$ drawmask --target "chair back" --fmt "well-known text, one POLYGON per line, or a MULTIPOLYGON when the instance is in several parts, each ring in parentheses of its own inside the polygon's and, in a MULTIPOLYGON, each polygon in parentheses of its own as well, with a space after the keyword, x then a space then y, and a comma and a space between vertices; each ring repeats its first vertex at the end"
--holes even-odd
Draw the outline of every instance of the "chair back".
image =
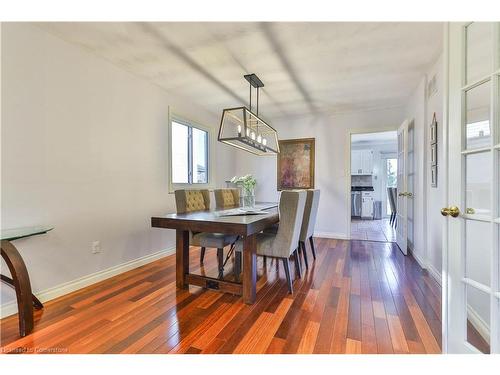
POLYGON ((397 208, 396 203, 396 188, 390 187, 386 189, 388 190, 387 191, 389 202, 391 209, 392 213, 396 213, 397 208))
POLYGON ((305 241, 312 236, 313 236, 316 219, 318 209, 320 194, 320 190, 316 189, 316 190, 311 189, 307 191, 307 195, 302 223, 300 237, 300 241, 305 241))
POLYGON ((240 196, 239 189, 234 188, 234 189, 227 188, 225 189, 214 189, 214 193, 216 205, 216 209, 222 209, 240 206, 240 196))
POLYGON ((297 248, 302 224, 307 193, 303 190, 301 191, 282 191, 279 204, 279 208, 280 224, 275 238, 273 242, 273 252, 275 256, 286 258, 297 248))
POLYGON ((178 214, 192 212, 208 210, 210 209, 210 197, 209 190, 204 189, 202 190, 175 190, 176 209, 178 214))

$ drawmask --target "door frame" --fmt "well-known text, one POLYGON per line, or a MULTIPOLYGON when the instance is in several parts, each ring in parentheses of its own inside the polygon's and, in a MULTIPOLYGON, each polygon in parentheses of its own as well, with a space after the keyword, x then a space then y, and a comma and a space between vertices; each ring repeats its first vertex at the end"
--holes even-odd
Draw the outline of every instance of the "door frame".
POLYGON ((347 212, 346 220, 347 230, 346 239, 351 240, 351 141, 352 135, 370 133, 376 133, 392 131, 398 131, 399 124, 397 125, 377 127, 351 128, 347 130, 346 143, 346 152, 345 156, 346 162, 346 188, 345 197, 347 212))

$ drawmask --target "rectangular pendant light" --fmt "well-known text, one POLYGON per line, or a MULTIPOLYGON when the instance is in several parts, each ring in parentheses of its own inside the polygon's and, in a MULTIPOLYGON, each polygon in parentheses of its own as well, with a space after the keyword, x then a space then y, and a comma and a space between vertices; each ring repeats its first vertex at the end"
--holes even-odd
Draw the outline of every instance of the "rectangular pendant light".
POLYGON ((261 80, 254 74, 244 76, 246 80, 250 83, 250 108, 251 106, 251 90, 252 86, 257 88, 257 115, 246 107, 240 107, 224 109, 222 115, 218 137, 219 141, 257 155, 271 155, 279 153, 279 144, 276 130, 269 125, 258 116, 258 98, 259 88, 264 86, 261 80))

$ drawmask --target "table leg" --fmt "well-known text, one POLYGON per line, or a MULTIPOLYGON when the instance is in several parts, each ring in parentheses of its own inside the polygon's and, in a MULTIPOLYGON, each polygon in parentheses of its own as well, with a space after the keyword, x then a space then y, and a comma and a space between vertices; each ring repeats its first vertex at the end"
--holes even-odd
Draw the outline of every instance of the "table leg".
POLYGON ((249 304, 254 304, 256 297, 256 239, 255 235, 251 235, 244 238, 243 253, 243 299, 244 303, 249 304))
POLYGON ((189 231, 176 230, 176 284, 178 288, 187 288, 188 284, 186 282, 185 278, 189 271, 189 231))
MULTIPOLYGON (((14 288, 15 288, 15 285, 14 280, 13 280, 7 276, 2 274, 0 274, 0 280, 14 288)), ((33 307, 38 310, 43 308, 44 307, 41 301, 33 294, 32 297, 33 303, 33 307)))
POLYGON ((29 277, 26 266, 21 256, 15 247, 10 241, 2 240, 1 243, 1 255, 6 262, 10 271, 15 289, 18 307, 19 326, 20 336, 23 337, 32 332, 34 324, 33 311, 33 303, 31 287, 29 277))

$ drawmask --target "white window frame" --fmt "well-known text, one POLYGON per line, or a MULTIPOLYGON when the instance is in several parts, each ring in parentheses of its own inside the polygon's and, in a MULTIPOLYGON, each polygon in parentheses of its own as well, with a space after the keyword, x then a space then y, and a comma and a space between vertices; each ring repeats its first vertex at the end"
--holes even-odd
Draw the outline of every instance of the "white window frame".
POLYGON ((213 156, 213 142, 214 138, 213 133, 213 128, 200 124, 200 122, 189 119, 188 117, 171 112, 169 115, 168 126, 168 177, 169 193, 173 193, 175 190, 182 189, 213 189, 214 173, 213 156), (172 137, 172 122, 176 122, 181 124, 207 132, 208 139, 207 142, 207 183, 173 183, 172 172, 172 149, 171 145, 172 137))

